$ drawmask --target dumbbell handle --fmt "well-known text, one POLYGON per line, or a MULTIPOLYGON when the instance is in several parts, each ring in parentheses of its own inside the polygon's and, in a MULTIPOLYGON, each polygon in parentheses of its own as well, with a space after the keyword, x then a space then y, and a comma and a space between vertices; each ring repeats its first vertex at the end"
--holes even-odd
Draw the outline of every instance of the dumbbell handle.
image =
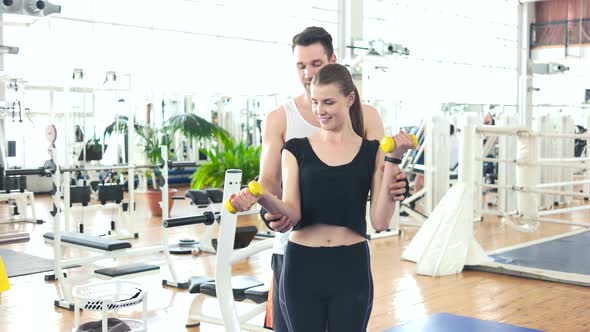
MULTIPOLYGON (((396 143, 393 137, 387 136, 381 140, 380 146, 382 150, 386 153, 388 153, 394 151, 396 147, 396 143)), ((418 144, 418 140, 417 136, 413 134, 409 134, 413 142, 412 148, 416 148, 418 144)))
MULTIPOLYGON (((272 214, 278 214, 280 210, 273 204, 271 199, 265 199, 263 187, 258 182, 253 180, 248 185, 248 189, 250 193, 259 199, 259 203, 264 206, 267 211, 272 214)), ((231 200, 229 198, 225 203, 226 208, 230 213, 234 214, 238 212, 231 204, 231 200)))

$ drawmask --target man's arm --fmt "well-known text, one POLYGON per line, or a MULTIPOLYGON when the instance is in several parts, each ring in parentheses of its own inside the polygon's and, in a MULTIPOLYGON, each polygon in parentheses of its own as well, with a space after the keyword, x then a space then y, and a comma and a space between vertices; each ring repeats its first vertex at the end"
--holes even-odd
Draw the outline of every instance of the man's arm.
POLYGON ((262 147, 260 164, 259 181, 265 190, 281 198, 281 150, 284 144, 284 135, 286 128, 286 117, 284 109, 281 107, 269 113, 268 113, 263 124, 262 133, 262 147))

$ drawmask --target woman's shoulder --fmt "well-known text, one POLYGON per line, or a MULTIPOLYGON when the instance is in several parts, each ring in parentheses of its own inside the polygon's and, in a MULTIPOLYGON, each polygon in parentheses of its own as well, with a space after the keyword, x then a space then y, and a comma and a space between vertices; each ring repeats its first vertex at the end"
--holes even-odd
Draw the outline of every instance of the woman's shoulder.
POLYGON ((284 146, 287 148, 298 148, 302 146, 305 142, 308 139, 305 137, 302 137, 298 138, 292 138, 286 141, 284 146))
POLYGON ((285 144, 300 144, 306 140, 307 140, 307 137, 293 137, 295 138, 291 138, 286 141, 285 144))
POLYGON ((368 144, 365 144, 369 147, 370 151, 376 153, 380 145, 380 144, 379 140, 371 140, 364 138, 363 140, 368 144))
POLYGON ((306 140, 308 138, 305 137, 301 138, 292 138, 286 141, 283 147, 283 149, 285 149, 289 151, 296 156, 300 154, 304 149, 306 140))

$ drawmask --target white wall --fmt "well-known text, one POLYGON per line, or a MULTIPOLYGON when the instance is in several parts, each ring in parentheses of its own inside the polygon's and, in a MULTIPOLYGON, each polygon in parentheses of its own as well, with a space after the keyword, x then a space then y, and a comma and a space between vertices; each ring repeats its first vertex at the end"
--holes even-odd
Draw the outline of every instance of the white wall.
MULTIPOLYGON (((18 74, 32 84, 48 84, 61 85, 71 81, 72 68, 83 68, 88 86, 103 87, 105 70, 132 73, 136 89, 152 95, 179 92, 193 95, 199 114, 206 114, 220 96, 281 96, 276 98, 262 97, 261 112, 269 111, 286 96, 301 92, 291 55, 290 42, 293 35, 309 25, 323 26, 338 40, 338 0, 263 0, 251 1, 229 0, 170 0, 165 2, 153 0, 53 0, 62 6, 62 14, 40 19, 6 16, 4 20, 26 22, 19 25, 9 24, 4 27, 4 44, 20 46, 20 55, 5 57, 7 72, 18 74)), ((516 30, 517 14, 515 1, 463 0, 444 1, 430 0, 364 0, 364 40, 381 39, 401 44, 409 48, 411 53, 407 58, 391 57, 377 61, 386 71, 365 65, 365 73, 370 76, 363 86, 363 97, 369 101, 391 106, 400 113, 393 117, 403 125, 417 124, 420 119, 440 110, 442 102, 457 102, 487 104, 513 104, 516 99, 516 30)), ((111 119, 112 114, 96 109, 99 115, 111 119)))
POLYGON ((380 68, 375 70, 367 63, 364 68, 371 71, 371 81, 363 84, 364 95, 370 100, 400 100, 405 106, 398 117, 401 125, 417 124, 420 119, 440 110, 440 103, 449 102, 484 104, 514 104, 516 100, 516 60, 517 8, 515 2, 474 0, 439 1, 434 0, 416 1, 409 0, 385 1, 367 1, 365 7, 365 37, 372 39, 382 39, 387 42, 398 43, 410 49, 410 57, 391 56, 377 61, 380 68))

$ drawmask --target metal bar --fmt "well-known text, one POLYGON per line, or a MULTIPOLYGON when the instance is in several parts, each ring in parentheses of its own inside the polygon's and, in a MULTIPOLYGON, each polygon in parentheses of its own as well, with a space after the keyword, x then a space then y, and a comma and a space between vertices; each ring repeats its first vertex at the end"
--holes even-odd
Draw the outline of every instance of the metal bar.
POLYGON ((515 186, 507 185, 503 185, 485 184, 483 183, 479 185, 483 188, 501 189, 509 189, 514 190, 515 186))
POLYGON ((581 211, 590 209, 590 205, 585 205, 581 206, 569 207, 565 208, 557 209, 542 211, 539 212, 539 216, 543 216, 550 215, 565 213, 577 211, 581 211))
MULTIPOLYGON (((83 167, 67 168, 63 167, 59 169, 62 173, 66 172, 89 171, 115 170, 136 169, 162 168, 165 165, 161 164, 158 165, 154 164, 145 164, 143 165, 109 165, 101 166, 83 167)), ((195 167, 199 165, 195 162, 170 162, 168 165, 169 168, 195 167)), ((31 173, 33 174, 39 174, 38 173, 31 173)))
POLYGON ((549 194, 554 195, 567 196, 578 197, 583 198, 590 197, 590 194, 588 194, 577 192, 570 192, 554 190, 542 190, 534 189, 526 188, 528 189, 522 188, 516 188, 513 190, 515 190, 532 193, 549 194))
POLYGON ((4 244, 18 242, 24 242, 29 241, 30 237, 29 233, 23 232, 19 232, 21 233, 10 233, 0 234, 0 244, 4 244))
POLYGON ((230 260, 230 264, 233 264, 237 262, 253 255, 259 252, 272 248, 273 246, 274 239, 267 239, 248 246, 233 253, 230 260))
POLYGON ((137 165, 133 166, 127 165, 107 165, 103 166, 84 167, 72 168, 59 168, 62 173, 68 172, 87 171, 92 171, 113 170, 135 169, 158 168, 162 165, 137 165))
POLYGON ((555 162, 542 162, 536 161, 538 162, 522 161, 517 161, 517 165, 524 166, 546 166, 553 167, 574 168, 586 168, 586 164, 561 163, 555 162))
POLYGON ((479 212, 483 215, 488 215, 503 216, 501 217, 515 215, 519 212, 516 211, 506 212, 491 210, 487 209, 483 209, 479 212))
POLYGON ((558 133, 535 133, 532 135, 540 137, 557 138, 563 138, 568 139, 566 138, 573 139, 590 139, 590 134, 578 134, 558 133))
POLYGON ((553 223, 558 224, 562 224, 575 226, 579 226, 583 227, 590 228, 590 223, 583 223, 571 221, 557 219, 547 218, 537 218, 536 220, 540 222, 553 223))
POLYGON ((481 186, 486 188, 507 189, 511 189, 511 190, 524 192, 533 193, 547 194, 565 196, 581 197, 582 198, 590 197, 590 194, 588 194, 577 192, 572 192, 553 190, 541 190, 534 188, 528 188, 513 186, 505 186, 486 184, 482 184, 481 186))
POLYGON ((40 168, 24 169, 6 169, 5 172, 5 176, 11 176, 30 175, 39 175, 41 176, 50 175, 50 174, 47 169, 46 169, 42 167, 38 167, 40 168))
POLYGON ((201 223, 210 225, 214 222, 215 218, 212 212, 207 211, 201 215, 172 218, 164 219, 163 222, 163 227, 166 228, 184 226, 188 225, 201 224, 201 223))
POLYGON ((538 160, 541 162, 572 162, 572 163, 589 161, 590 159, 590 158, 542 158, 538 160))
MULTIPOLYGON (((565 23, 577 23, 581 21, 583 22, 587 22, 590 21, 590 18, 582 18, 582 19, 562 20, 549 21, 545 22, 540 22, 532 23, 532 26, 540 26, 553 25, 557 25, 565 23)), ((522 2, 526 2, 526 0, 524 1, 520 1, 522 2)))
POLYGON ((585 180, 570 181, 564 182, 560 182, 550 183, 540 184, 535 187, 537 188, 543 188, 559 186, 573 185, 580 184, 586 184, 590 183, 590 179, 587 179, 585 180))
POLYGON ((523 133, 528 134, 530 130, 528 128, 520 126, 501 127, 491 126, 483 125, 485 126, 476 126, 476 133, 481 134, 485 134, 489 136, 510 135, 517 135, 523 133))
POLYGON ((508 163, 515 163, 518 161, 509 159, 490 158, 476 158, 477 161, 488 162, 508 163))
POLYGON ((168 167, 171 168, 177 168, 190 167, 194 167, 198 166, 197 162, 187 161, 178 161, 174 162, 169 162, 168 167))

